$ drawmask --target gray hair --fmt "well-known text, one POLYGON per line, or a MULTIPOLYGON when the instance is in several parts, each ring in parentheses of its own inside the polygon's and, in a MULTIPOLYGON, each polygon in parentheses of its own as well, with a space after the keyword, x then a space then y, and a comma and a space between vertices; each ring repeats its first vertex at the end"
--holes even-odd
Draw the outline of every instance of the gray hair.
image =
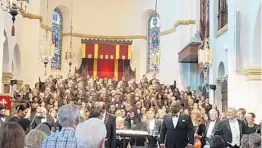
POLYGON ((78 143, 81 148, 97 148, 102 147, 104 146, 104 142, 106 135, 106 128, 104 123, 100 119, 96 118, 91 118, 77 125, 75 135, 78 143))
POLYGON ((42 124, 37 125, 35 129, 40 131, 43 132, 49 136, 50 134, 51 136, 51 131, 49 127, 45 124, 41 123, 42 124))
POLYGON ((43 141, 47 136, 47 134, 45 134, 45 133, 35 129, 31 130, 25 137, 25 146, 28 147, 41 147, 41 145, 43 141))
POLYGON ((58 114, 58 119, 59 123, 62 127, 67 126, 75 125, 76 124, 76 120, 77 118, 80 114, 80 112, 77 106, 76 105, 68 104, 63 106, 59 109, 58 114))

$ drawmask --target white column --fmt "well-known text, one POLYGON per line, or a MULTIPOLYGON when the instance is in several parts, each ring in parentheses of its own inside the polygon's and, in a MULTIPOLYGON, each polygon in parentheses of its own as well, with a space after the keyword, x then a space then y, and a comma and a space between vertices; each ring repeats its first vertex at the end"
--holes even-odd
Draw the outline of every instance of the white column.
POLYGON ((2 74, 3 70, 2 72, 3 66, 3 59, 2 61, 3 57, 3 45, 5 41, 4 30, 4 15, 5 11, 4 13, 1 9, 0 12, 0 21, 1 19, 0 24, 0 93, 4 92, 2 90, 2 74))

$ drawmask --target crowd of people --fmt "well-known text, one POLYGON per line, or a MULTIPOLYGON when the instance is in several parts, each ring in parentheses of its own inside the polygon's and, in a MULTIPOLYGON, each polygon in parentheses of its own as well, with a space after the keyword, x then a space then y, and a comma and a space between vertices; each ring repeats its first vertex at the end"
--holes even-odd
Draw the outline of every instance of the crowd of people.
POLYGON ((248 112, 243 108, 237 109, 229 108, 227 112, 220 112, 215 105, 210 104, 208 98, 200 95, 189 87, 185 90, 178 90, 175 80, 173 85, 168 85, 160 84, 159 80, 154 76, 150 80, 144 75, 138 84, 134 79, 127 81, 124 79, 117 81, 113 79, 101 78, 94 79, 88 75, 75 73, 77 74, 69 74, 65 79, 61 76, 56 77, 50 76, 43 82, 37 82, 34 87, 26 85, 15 94, 15 99, 26 103, 15 106, 15 112, 11 117, 5 116, 5 106, 0 107, 0 113, 1 117, 0 122, 0 145, 4 148, 35 148, 39 147, 46 148, 104 148, 149 147, 183 148, 186 147, 205 147, 218 148, 231 147, 256 148, 261 147, 261 125, 255 124, 255 113, 248 112), (115 131, 126 130, 146 131, 150 134, 145 137, 129 137, 124 138, 115 131))

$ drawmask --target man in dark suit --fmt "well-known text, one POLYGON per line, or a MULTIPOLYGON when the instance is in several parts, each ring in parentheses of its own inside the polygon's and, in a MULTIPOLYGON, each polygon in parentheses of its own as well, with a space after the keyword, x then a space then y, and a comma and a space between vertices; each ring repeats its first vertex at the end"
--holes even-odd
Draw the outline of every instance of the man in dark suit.
POLYGON ((105 146, 107 148, 115 148, 116 142, 116 118, 115 116, 111 114, 106 111, 106 104, 104 102, 100 102, 98 107, 101 111, 101 116, 102 120, 105 124, 107 131, 105 146))
POLYGON ((8 121, 9 119, 8 115, 7 117, 5 112, 7 111, 6 110, 4 106, 0 106, 0 126, 4 123, 8 121))
POLYGON ((241 143, 241 140, 245 126, 243 122, 237 119, 236 120, 237 110, 232 108, 229 108, 227 114, 228 119, 220 122, 218 125, 218 127, 215 133, 215 135, 219 135, 223 138, 226 143, 226 146, 232 148, 239 148, 241 143))
POLYGON ((210 119, 207 123, 206 126, 206 130, 204 134, 204 137, 209 144, 211 143, 211 139, 213 136, 217 128, 219 123, 218 113, 219 112, 214 109, 212 109, 209 111, 209 115, 210 119))
POLYGON ((161 148, 183 148, 187 147, 189 148, 193 148, 194 142, 194 135, 193 124, 191 119, 189 115, 184 115, 179 112, 181 108, 181 102, 179 100, 172 102, 172 103, 170 107, 171 111, 171 114, 169 114, 165 115, 163 121, 161 130, 160 135, 160 142, 161 148))

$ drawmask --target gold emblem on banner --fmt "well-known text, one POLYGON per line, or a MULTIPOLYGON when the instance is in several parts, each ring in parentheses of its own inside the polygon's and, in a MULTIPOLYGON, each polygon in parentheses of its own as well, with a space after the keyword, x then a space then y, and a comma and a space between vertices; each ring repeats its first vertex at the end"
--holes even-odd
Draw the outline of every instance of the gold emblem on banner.
POLYGON ((91 59, 92 58, 91 54, 88 54, 88 58, 91 59))
POLYGON ((0 102, 0 105, 1 103, 3 107, 4 106, 7 104, 7 101, 4 99, 3 98, 0 102))
POLYGON ((108 59, 108 55, 105 55, 105 59, 108 59))
POLYGON ((110 59, 114 59, 114 56, 112 55, 110 55, 110 59))
POLYGON ((102 55, 100 55, 100 59, 103 59, 105 57, 102 55))
POLYGON ((126 57, 127 56, 122 56, 123 61, 126 57))

